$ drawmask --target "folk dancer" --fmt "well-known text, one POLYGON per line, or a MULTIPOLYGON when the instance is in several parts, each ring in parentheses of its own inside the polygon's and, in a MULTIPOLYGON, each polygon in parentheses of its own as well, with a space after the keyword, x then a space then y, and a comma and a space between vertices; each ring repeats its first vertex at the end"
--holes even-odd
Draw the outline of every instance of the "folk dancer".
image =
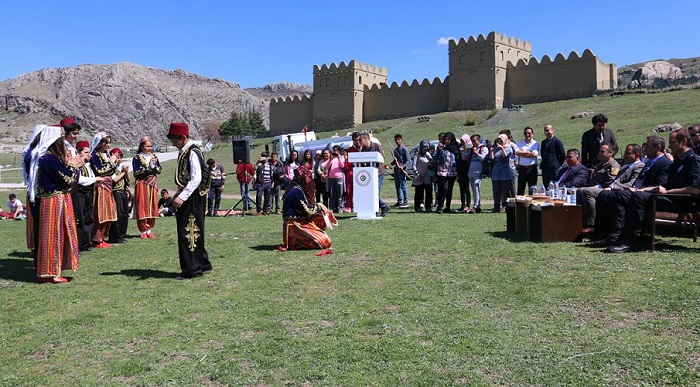
POLYGON ((108 152, 111 142, 111 138, 106 132, 98 132, 94 137, 91 144, 92 151, 92 155, 90 163, 95 175, 104 178, 100 182, 96 184, 94 210, 96 223, 93 227, 92 235, 93 247, 100 248, 107 248, 113 246, 105 241, 108 235, 112 223, 117 220, 117 212, 116 205, 112 192, 112 180, 111 176, 117 172, 116 155, 109 156, 108 152))
POLYGON ((30 193, 35 183, 30 180, 30 175, 32 156, 32 151, 36 148, 40 141, 42 131, 48 126, 44 125, 36 125, 31 135, 28 143, 24 148, 22 152, 22 170, 25 186, 27 186, 27 202, 26 217, 27 215, 26 232, 25 230, 27 247, 30 251, 31 256, 34 258, 34 266, 36 266, 36 258, 37 260, 36 248, 38 245, 38 228, 39 224, 38 220, 39 210, 39 200, 30 199, 30 193))
POLYGON ((153 143, 149 137, 142 137, 139 144, 138 155, 132 159, 133 172, 135 180, 134 214, 137 220, 137 227, 141 233, 140 238, 143 239, 156 237, 152 230, 155 223, 155 219, 159 217, 158 200, 157 175, 161 173, 162 169, 157 156, 152 152, 153 143))
POLYGON ((112 193, 115 203, 117 215, 117 220, 112 223, 109 232, 109 238, 108 243, 125 243, 128 225, 128 221, 130 216, 132 205, 132 196, 129 190, 129 185, 130 181, 128 172, 130 168, 128 165, 122 165, 123 153, 120 148, 117 147, 110 150, 110 155, 118 156, 115 161, 117 169, 112 176, 112 193))
POLYGON ((77 226, 78 242, 80 251, 93 251, 91 239, 92 231, 94 223, 94 196, 95 184, 102 181, 103 177, 96 177, 90 165, 91 155, 91 149, 88 141, 78 141, 76 144, 76 150, 85 163, 79 170, 78 184, 72 193, 74 212, 77 226))
POLYGON ((187 123, 171 123, 168 136, 171 142, 179 151, 175 180, 178 190, 173 201, 173 205, 176 210, 176 216, 178 243, 178 248, 181 273, 177 278, 182 280, 200 276, 205 272, 212 269, 205 246, 205 198, 209 189, 211 179, 209 171, 206 167, 201 149, 195 145, 189 136, 189 129, 187 123))
MULTIPOLYGON (((283 197, 283 244, 278 247, 278 251, 309 249, 327 249, 331 248, 331 241, 324 230, 338 224, 332 212, 322 204, 318 203, 314 206, 310 206, 304 190, 306 184, 312 184, 312 171, 305 167, 299 167, 294 172, 295 176, 283 197)), ((326 255, 331 251, 325 251, 326 255)))
POLYGON ((68 282, 67 278, 61 276, 63 269, 77 270, 79 265, 79 254, 78 241, 70 190, 78 174, 78 170, 83 164, 83 159, 79 156, 71 157, 65 147, 62 127, 47 127, 42 131, 41 140, 37 146, 32 152, 32 158, 30 170, 30 201, 41 200, 38 220, 40 225, 38 242, 36 271, 38 282, 43 283, 61 283, 68 282))

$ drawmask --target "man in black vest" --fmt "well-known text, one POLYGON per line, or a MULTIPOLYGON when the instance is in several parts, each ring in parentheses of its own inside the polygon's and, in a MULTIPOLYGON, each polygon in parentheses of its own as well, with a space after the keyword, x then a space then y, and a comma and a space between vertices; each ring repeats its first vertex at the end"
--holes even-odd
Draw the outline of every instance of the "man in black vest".
POLYGON ((205 164, 202 152, 189 137, 188 125, 184 123, 171 123, 167 137, 169 138, 173 146, 179 149, 175 179, 178 189, 173 202, 173 206, 176 210, 176 216, 179 258, 181 273, 176 279, 182 280, 200 276, 205 272, 212 269, 204 243, 205 200, 211 181, 209 170, 205 164))

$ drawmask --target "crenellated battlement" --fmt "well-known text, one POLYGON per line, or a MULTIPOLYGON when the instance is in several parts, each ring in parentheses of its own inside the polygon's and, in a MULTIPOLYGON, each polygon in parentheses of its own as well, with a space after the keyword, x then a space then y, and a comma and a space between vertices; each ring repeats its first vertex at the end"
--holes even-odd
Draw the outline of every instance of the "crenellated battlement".
POLYGON ((480 33, 477 37, 471 36, 467 39, 461 38, 456 42, 453 38, 449 42, 448 49, 450 52, 462 50, 467 50, 480 48, 489 43, 505 45, 514 48, 530 52, 532 51, 532 43, 511 37, 507 37, 509 36, 493 31, 486 36, 480 33))
POLYGON ((441 87, 445 85, 445 84, 439 77, 435 77, 432 82, 428 78, 424 78, 422 82, 419 82, 416 78, 410 84, 404 80, 399 84, 396 82, 392 82, 390 85, 386 84, 377 85, 375 84, 370 87, 367 87, 366 91, 371 92, 377 92, 406 90, 421 89, 429 88, 434 87, 441 87))
POLYGON ((388 72, 386 67, 375 66, 370 64, 359 62, 353 59, 346 64, 343 60, 338 65, 334 62, 329 65, 325 64, 321 65, 314 65, 313 70, 314 76, 339 73, 357 70, 386 77, 388 72))
POLYGON ((599 60, 590 49, 585 49, 582 55, 580 55, 575 51, 571 51, 566 58, 562 53, 558 53, 553 61, 549 55, 545 55, 539 60, 533 57, 528 60, 530 61, 520 60, 515 64, 509 64, 508 68, 512 68, 518 70, 535 67, 539 65, 566 65, 578 62, 587 62, 593 60, 599 60))
POLYGON ((387 68, 351 60, 313 66, 313 95, 298 95, 271 99, 270 104, 270 128, 278 131, 291 130, 310 124, 313 130, 345 129, 367 121, 438 113, 453 110, 473 110, 501 108, 506 104, 522 104, 592 96, 616 86, 616 65, 604 63, 588 48, 579 55, 575 50, 567 56, 561 53, 533 58, 531 42, 493 31, 489 33, 449 40, 448 45, 448 69, 444 77, 403 80, 389 82, 387 68))
POLYGON ((307 95, 291 95, 293 96, 277 97, 273 98, 270 100, 270 104, 292 103, 309 102, 311 101, 311 97, 307 95))

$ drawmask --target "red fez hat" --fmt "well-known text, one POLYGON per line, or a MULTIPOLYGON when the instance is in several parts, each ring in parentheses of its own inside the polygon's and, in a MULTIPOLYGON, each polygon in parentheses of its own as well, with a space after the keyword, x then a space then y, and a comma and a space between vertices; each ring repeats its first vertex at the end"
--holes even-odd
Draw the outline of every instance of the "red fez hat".
POLYGON ((90 143, 87 141, 78 141, 76 144, 76 149, 89 148, 90 148, 90 143))
POLYGON ((65 127, 71 124, 74 124, 75 122, 75 121, 73 117, 64 117, 60 122, 60 126, 65 127))
POLYGON ((175 136, 189 136, 189 132, 187 123, 182 123, 176 122, 170 124, 169 132, 168 133, 168 137, 175 136))
POLYGON ((123 154, 120 148, 116 147, 110 150, 110 155, 121 154, 123 154))

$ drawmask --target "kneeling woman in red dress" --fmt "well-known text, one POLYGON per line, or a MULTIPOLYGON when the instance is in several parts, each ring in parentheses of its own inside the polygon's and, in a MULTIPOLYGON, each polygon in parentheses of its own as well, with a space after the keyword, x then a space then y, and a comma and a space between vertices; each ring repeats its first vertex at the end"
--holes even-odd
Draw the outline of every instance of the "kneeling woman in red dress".
POLYGON ((78 170, 84 162, 81 156, 71 157, 65 147, 62 135, 63 128, 57 127, 48 127, 43 130, 39 145, 32 152, 32 156, 30 176, 36 183, 31 185, 30 198, 40 197, 40 207, 38 220, 39 224, 36 272, 39 282, 61 283, 69 280, 61 276, 62 269, 68 269, 77 270, 79 253, 76 225, 70 190, 73 183, 79 174, 78 170))
POLYGON ((283 243, 277 250, 328 249, 332 246, 330 239, 324 230, 338 224, 335 216, 322 204, 318 203, 314 206, 310 206, 305 194, 305 186, 309 181, 314 182, 310 177, 312 172, 307 167, 299 167, 294 172, 294 178, 290 187, 286 192, 283 198, 283 243))

